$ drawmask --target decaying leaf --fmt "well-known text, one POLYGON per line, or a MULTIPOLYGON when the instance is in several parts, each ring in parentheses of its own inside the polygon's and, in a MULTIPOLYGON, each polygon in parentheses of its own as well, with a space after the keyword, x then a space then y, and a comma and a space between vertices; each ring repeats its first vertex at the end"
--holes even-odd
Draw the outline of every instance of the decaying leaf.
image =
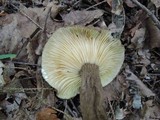
POLYGON ((155 8, 160 8, 160 0, 151 0, 151 2, 157 7, 155 8))
POLYGON ((122 13, 123 9, 123 1, 121 0, 112 0, 112 13, 114 13, 116 15, 120 15, 122 13))
POLYGON ((140 73, 141 76, 146 76, 148 74, 147 69, 145 66, 143 66, 140 73))
MULTIPOLYGON (((160 30, 156 27, 158 26, 155 26, 154 22, 149 18, 147 19, 146 20, 146 28, 148 32, 148 35, 149 39, 148 37, 149 43, 150 48, 153 48, 160 47, 160 39, 159 41, 160 35, 160 30)), ((148 42, 147 43, 148 45, 148 42)))
POLYGON ((143 28, 141 28, 137 30, 136 31, 133 38, 132 37, 131 42, 134 48, 138 49, 143 47, 144 42, 145 38, 145 29, 143 28))
POLYGON ((136 6, 131 0, 124 0, 124 1, 127 5, 127 6, 132 8, 136 6))
POLYGON ((43 108, 41 111, 37 112, 36 116, 36 120, 59 120, 61 119, 57 118, 56 112, 57 113, 54 109, 48 108, 43 108))
POLYGON ((112 0, 106 0, 109 5, 112 6, 112 0))
POLYGON ((12 53, 17 50, 17 47, 18 49, 21 45, 20 42, 21 44, 22 35, 21 37, 20 30, 17 29, 18 22, 16 14, 15 16, 11 15, 8 16, 0 18, 3 21, 7 20, 6 21, 8 20, 6 19, 11 19, 12 21, 6 25, 4 26, 3 27, 4 23, 2 26, 2 29, 0 29, 0 40, 1 44, 0 47, 1 51, 0 52, 4 54, 4 53, 8 53, 8 52, 12 53))
POLYGON ((140 79, 128 68, 130 67, 126 67, 125 72, 126 72, 125 75, 127 80, 131 80, 135 81, 137 85, 140 90, 140 91, 144 96, 149 97, 155 96, 155 93, 153 93, 140 79))
POLYGON ((112 14, 113 12, 112 17, 112 22, 109 26, 109 27, 112 32, 112 34, 114 38, 118 38, 118 39, 120 38, 122 33, 124 29, 125 21, 125 12, 123 6, 123 1, 121 0, 112 0, 112 14))
POLYGON ((37 46, 37 45, 33 43, 36 43, 32 40, 30 43, 29 41, 26 47, 27 48, 28 60, 29 63, 35 63, 36 61, 36 57, 35 50, 37 46))
POLYGON ((125 85, 125 81, 126 83, 124 76, 125 75, 118 75, 116 78, 116 80, 112 81, 110 84, 105 87, 104 88, 104 97, 108 99, 106 100, 112 101, 117 99, 117 97, 121 97, 120 94, 117 93, 122 93, 124 91, 125 87, 122 85, 125 85))
POLYGON ((84 25, 88 24, 93 21, 93 20, 102 16, 103 14, 104 13, 100 10, 96 10, 88 11, 84 10, 78 11, 78 10, 76 11, 71 11, 71 12, 67 14, 62 16, 63 19, 66 25, 84 25))
POLYGON ((139 49, 137 53, 139 56, 139 58, 137 62, 140 63, 141 63, 146 66, 150 64, 151 63, 150 58, 151 55, 149 50, 147 49, 139 49))
MULTIPOLYGON (((1 49, 0 53, 18 53, 22 47, 25 41, 22 40, 27 40, 23 38, 29 38, 33 32, 34 32, 37 27, 34 23, 25 16, 19 13, 12 13, 14 14, 10 14, 4 17, 2 17, 0 18, 2 29, 0 29, 0 43, 1 41, 0 48, 1 49)), ((26 8, 21 6, 22 10, 25 10, 25 12, 30 18, 35 19, 36 17, 36 13, 26 8)), ((20 57, 19 55, 17 58, 21 58, 25 56, 26 55, 26 51, 23 51, 23 52, 20 57)))
POLYGON ((17 93, 13 94, 14 97, 9 98, 11 97, 9 96, 4 100, 3 101, 1 104, 1 106, 4 110, 5 109, 6 112, 8 116, 7 115, 8 120, 14 119, 15 120, 14 117, 15 115, 16 117, 16 112, 20 111, 19 110, 19 106, 20 108, 19 104, 20 105, 22 100, 25 99, 26 99, 26 97, 25 93, 17 93), (10 101, 7 99, 11 99, 11 98, 13 99, 10 101))
POLYGON ((142 111, 143 118, 142 116, 143 120, 152 120, 159 119, 160 117, 160 113, 159 115, 160 111, 160 106, 154 103, 153 100, 147 100, 149 101, 145 102, 145 107, 143 109, 143 113, 142 111))

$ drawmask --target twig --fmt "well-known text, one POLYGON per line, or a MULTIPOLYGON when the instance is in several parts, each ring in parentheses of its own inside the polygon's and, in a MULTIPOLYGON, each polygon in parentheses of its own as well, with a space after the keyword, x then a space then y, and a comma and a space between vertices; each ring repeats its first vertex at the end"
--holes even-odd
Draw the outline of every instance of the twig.
POLYGON ((113 108, 111 104, 111 103, 107 97, 109 105, 110 106, 113 117, 113 120, 116 120, 113 108))
MULTIPOLYGON (((29 63, 25 62, 21 62, 13 61, 12 62, 12 63, 22 65, 27 65, 40 67, 40 65, 36 64, 29 63)), ((7 61, 7 63, 11 62, 11 61, 7 61)))
POLYGON ((52 107, 53 109, 65 115, 66 117, 71 118, 71 116, 64 112, 54 107, 52 107))
POLYGON ((88 10, 97 6, 101 4, 106 2, 106 0, 104 0, 96 4, 85 9, 86 10, 88 10))
POLYGON ((46 18, 45 19, 43 32, 46 33, 47 26, 46 28, 47 24, 47 21, 51 12, 52 6, 50 4, 49 8, 48 8, 44 11, 48 11, 46 13, 46 18))
MULTIPOLYGON (((26 111, 27 110, 23 107, 19 105, 22 103, 17 103, 19 102, 15 99, 14 98, 15 103, 19 106, 19 111, 21 109, 27 117, 28 120, 32 120, 32 119, 26 111)), ((25 102, 23 101, 25 100, 21 101, 21 102, 25 102)), ((23 114, 22 112, 21 114, 23 114)), ((16 116, 16 118, 17 118, 17 117, 16 116)))
POLYGON ((73 117, 77 117, 75 115, 70 108, 67 103, 67 100, 65 100, 64 103, 65 109, 68 110, 68 111, 73 117))
POLYGON ((43 90, 41 89, 46 90, 53 90, 53 88, 9 88, 11 87, 8 88, 0 89, 0 92, 7 91, 24 91, 25 89, 25 91, 38 90, 43 90))
POLYGON ((75 117, 78 117, 80 114, 78 110, 74 104, 72 100, 70 100, 71 104, 72 104, 73 108, 76 112, 76 113, 79 115, 75 117))
POLYGON ((139 2, 136 0, 131 0, 131 1, 145 11, 153 21, 158 28, 160 29, 160 22, 152 12, 147 8, 139 2))

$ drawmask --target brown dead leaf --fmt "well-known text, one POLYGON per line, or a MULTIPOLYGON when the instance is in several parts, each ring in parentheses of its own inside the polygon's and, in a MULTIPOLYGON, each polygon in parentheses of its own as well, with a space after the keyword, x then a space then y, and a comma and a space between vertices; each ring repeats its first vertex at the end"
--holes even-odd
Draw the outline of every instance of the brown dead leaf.
POLYGON ((58 14, 61 9, 62 8, 58 5, 54 4, 52 4, 51 11, 50 15, 52 19, 55 19, 56 15, 58 14))
POLYGON ((158 26, 155 26, 154 22, 153 22, 150 18, 146 19, 145 23, 146 21, 146 28, 148 32, 148 35, 149 39, 148 37, 149 43, 146 44, 149 44, 150 48, 153 48, 160 47, 160 39, 159 41, 160 35, 160 30, 156 27, 158 26))
POLYGON ((139 49, 137 52, 138 56, 139 54, 137 61, 137 63, 141 63, 146 66, 150 64, 151 63, 150 59, 151 55, 149 50, 147 49, 139 49))
POLYGON ((123 10, 123 1, 121 0, 112 0, 112 11, 110 11, 116 15, 121 15, 121 14, 123 10))
POLYGON ((154 104, 153 100, 149 100, 146 102, 145 102, 144 106, 145 105, 143 109, 142 108, 143 113, 142 111, 143 120, 154 120, 158 118, 160 118, 160 113, 159 115, 160 111, 160 106, 155 104, 154 104))
POLYGON ((134 37, 135 34, 139 27, 141 23, 138 23, 137 25, 133 27, 130 31, 131 36, 134 37))
POLYGON ((38 45, 37 41, 38 43, 38 40, 37 39, 33 39, 29 42, 28 43, 26 47, 27 52, 28 56, 28 61, 29 63, 33 63, 34 65, 35 61, 36 63, 37 57, 35 53, 35 51, 38 45))
POLYGON ((134 36, 131 40, 131 42, 133 46, 133 48, 134 48, 138 49, 143 47, 144 46, 145 34, 145 29, 143 28, 139 28, 141 29, 137 29, 134 36))
POLYGON ((4 26, 4 24, 2 24, 2 29, 0 29, 0 43, 1 41, 0 48, 1 49, 0 53, 9 53, 7 52, 13 53, 18 48, 22 45, 20 44, 21 42, 22 37, 20 33, 20 30, 17 29, 18 21, 16 15, 10 14, 12 15, 9 15, 5 17, 0 18, 3 21, 10 21, 6 19, 11 19, 12 21, 4 26))
POLYGON ((140 91, 143 95, 148 97, 155 96, 155 93, 153 93, 140 79, 128 68, 130 67, 126 67, 125 71, 125 75, 127 80, 131 80, 135 81, 135 82, 140 90, 140 91))
POLYGON ((127 5, 127 6, 132 8, 136 6, 131 0, 124 0, 124 1, 127 5))
POLYGON ((155 8, 160 8, 160 0, 151 0, 151 2, 157 7, 155 8))
POLYGON ((111 5, 112 7, 112 0, 106 0, 110 7, 111 5))
POLYGON ((18 23, 17 28, 20 29, 21 33, 20 32, 21 36, 22 36, 26 38, 29 38, 33 32, 37 29, 37 26, 28 18, 30 18, 34 21, 38 20, 37 19, 37 14, 39 13, 35 13, 31 8, 27 8, 21 4, 20 8, 21 9, 19 10, 24 12, 24 14, 17 14, 18 16, 17 15, 18 23))
MULTIPOLYGON (((35 35, 32 41, 32 43, 37 43, 36 47, 34 47, 33 51, 34 51, 32 55, 34 56, 34 54, 37 55, 41 55, 42 50, 45 44, 48 39, 48 34, 49 36, 51 32, 52 33, 57 29, 61 27, 62 27, 63 23, 59 23, 54 21, 54 19, 59 12, 61 8, 60 6, 55 4, 54 1, 52 2, 48 2, 46 5, 45 9, 43 11, 39 12, 37 10, 38 14, 37 21, 41 27, 42 26, 45 30, 44 31, 40 31, 37 35, 35 35)), ((34 44, 31 46, 35 46, 34 44)))
MULTIPOLYGON (((19 52, 22 48, 23 44, 26 42, 24 38, 29 38, 33 32, 34 32, 37 27, 34 23, 25 16, 19 13, 14 13, 16 14, 10 14, 4 17, 1 17, 0 20, 1 21, 0 24, 2 27, 2 29, 0 29, 0 43, 1 41, 0 48, 1 49, 0 53, 19 53, 19 52)), ((21 6, 21 10, 27 14, 25 15, 27 15, 34 20, 36 20, 36 13, 35 13, 27 8, 23 6, 21 6)), ((22 60, 26 60, 24 56, 27 56, 25 49, 17 58, 21 59, 22 60)), ((24 47, 26 47, 25 45, 24 47)))
POLYGON ((37 112, 36 116, 36 120, 59 120, 61 119, 57 118, 56 112, 57 113, 54 109, 48 108, 43 108, 41 111, 37 112))
POLYGON ((9 62, 5 63, 5 68, 8 73, 9 76, 14 75, 16 73, 15 68, 15 66, 13 62, 9 62))
POLYGON ((84 25, 88 24, 94 20, 94 19, 99 18, 103 15, 103 12, 100 10, 96 10, 88 11, 84 10, 78 11, 79 10, 75 11, 71 11, 71 12, 67 14, 62 16, 63 21, 64 19, 65 25, 84 25))
POLYGON ((10 62, 6 63, 5 62, 5 66, 3 72, 3 77, 5 81, 6 85, 7 84, 11 82, 11 80, 10 76, 15 75, 16 72, 15 69, 14 63, 10 62))
POLYGON ((148 74, 147 69, 145 66, 143 66, 140 73, 141 76, 146 76, 148 74))
POLYGON ((19 80, 17 79, 20 77, 24 75, 25 73, 22 71, 18 71, 20 72, 17 72, 12 80, 13 81, 9 81, 11 82, 7 84, 3 89, 4 92, 11 93, 19 92, 23 92, 23 91, 22 87, 23 89, 22 85, 21 85, 19 80), (21 89, 21 90, 20 91, 20 89, 21 89))
POLYGON ((53 33, 57 28, 62 27, 63 23, 59 23, 54 21, 54 19, 59 12, 60 12, 61 6, 60 6, 56 4, 55 5, 55 1, 51 2, 48 2, 46 5, 45 9, 42 10, 44 11, 37 11, 38 15, 37 22, 38 22, 40 26, 45 27, 46 24, 46 28, 45 28, 48 34, 49 33, 53 33))
POLYGON ((112 81, 110 84, 105 87, 104 88, 104 97, 108 99, 109 101, 118 100, 116 99, 121 96, 118 94, 124 92, 125 87, 123 87, 127 84, 126 83, 125 79, 123 75, 118 75, 116 78, 116 80, 112 81))
POLYGON ((123 6, 123 0, 112 0, 112 12, 111 10, 112 14, 112 23, 108 26, 110 26, 110 29, 112 32, 113 37, 116 38, 120 39, 122 33, 124 29, 125 21, 125 14, 123 6))

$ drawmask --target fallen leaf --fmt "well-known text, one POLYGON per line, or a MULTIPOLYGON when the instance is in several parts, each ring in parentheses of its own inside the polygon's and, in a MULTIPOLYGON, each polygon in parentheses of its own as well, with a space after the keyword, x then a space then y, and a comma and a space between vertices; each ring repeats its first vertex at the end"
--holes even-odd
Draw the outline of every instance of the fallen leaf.
POLYGON ((25 94, 26 93, 14 93, 16 94, 12 94, 11 98, 9 94, 8 95, 5 99, 6 100, 2 100, 4 101, 0 103, 2 104, 0 104, 3 109, 4 109, 6 113, 8 118, 6 119, 8 120, 12 120, 14 115, 16 115, 16 112, 19 111, 20 105, 22 100, 27 98, 25 94), (11 103, 10 100, 9 99, 11 99, 11 103))
POLYGON ((28 61, 29 63, 33 63, 33 65, 36 61, 37 57, 35 53, 35 50, 38 45, 36 44, 34 40, 33 40, 29 42, 28 43, 26 47, 27 52, 28 56, 28 61))
POLYGON ((36 22, 37 20, 37 14, 39 13, 35 13, 31 8, 28 8, 24 6, 21 4, 20 7, 20 12, 21 10, 24 14, 19 13, 17 14, 17 18, 18 22, 17 29, 21 30, 20 31, 21 36, 25 37, 26 38, 30 38, 32 34, 37 28, 37 27, 33 21, 36 22))
MULTIPOLYGON (((27 16, 29 16, 31 19, 36 20, 36 13, 35 13, 29 9, 23 6, 21 6, 21 10, 27 15, 26 16, 22 15, 23 14, 17 13, 10 14, 4 17, 1 17, 0 20, 1 21, 0 24, 2 27, 2 29, 0 29, 0 43, 1 41, 0 48, 1 49, 0 53, 4 54, 5 53, 19 53, 19 52, 22 48, 24 44, 24 43, 28 40, 23 38, 30 38, 31 34, 36 30, 37 26, 30 20, 26 17, 27 16)), ((26 60, 24 56, 27 56, 26 51, 23 51, 23 53, 19 54, 17 58, 18 60, 18 58, 22 60, 26 60)), ((24 47, 26 47, 25 45, 24 47)))
POLYGON ((0 119, 3 120, 7 120, 7 117, 5 113, 1 110, 0 111, 0 119))
POLYGON ((109 25, 110 27, 112 25, 112 27, 115 31, 113 33, 113 30, 111 30, 111 27, 110 28, 111 32, 112 31, 112 36, 115 38, 121 39, 120 38, 122 33, 124 29, 125 21, 125 14, 123 6, 123 0, 112 0, 112 12, 111 10, 112 14, 112 21, 111 25, 109 25))
POLYGON ((160 8, 160 0, 151 0, 151 2, 157 7, 155 8, 160 8))
POLYGON ((149 97, 155 96, 155 93, 152 92, 139 78, 132 72, 131 71, 129 68, 130 67, 126 67, 125 71, 125 75, 127 80, 131 80, 135 81, 135 82, 140 90, 140 91, 144 96, 149 97))
POLYGON ((135 27, 133 27, 130 31, 131 36, 134 37, 135 34, 141 24, 142 23, 138 23, 135 27))
POLYGON ((57 118, 56 112, 57 113, 54 109, 48 108, 43 108, 43 109, 38 112, 37 112, 36 116, 36 120, 59 120, 61 119, 57 118))
POLYGON ((11 15, 7 15, 9 16, 3 17, 1 18, 2 22, 4 20, 8 21, 5 19, 11 19, 12 21, 6 25, 4 27, 4 23, 2 26, 2 29, 0 29, 0 43, 1 41, 0 47, 1 51, 0 52, 4 54, 5 53, 12 53, 18 49, 16 48, 18 48, 22 45, 18 43, 21 43, 22 36, 20 34, 20 30, 17 29, 18 19, 17 21, 16 14, 14 17, 13 14, 11 15))
POLYGON ((109 6, 112 6, 112 0, 106 0, 109 6))
POLYGON ((61 6, 54 4, 53 3, 51 7, 51 11, 50 15, 52 19, 56 19, 55 18, 61 9, 61 6))
POLYGON ((117 100, 117 97, 120 97, 118 93, 120 93, 124 92, 125 87, 124 87, 126 83, 124 82, 126 82, 124 76, 125 75, 118 75, 116 78, 116 80, 113 80, 110 84, 105 87, 104 88, 104 97, 108 100, 110 101, 117 100))
POLYGON ((134 48, 138 49, 143 47, 144 46, 145 34, 145 29, 143 28, 139 28, 141 29, 137 29, 135 33, 133 39, 132 37, 131 42, 133 46, 133 48, 134 48))
POLYGON ((112 0, 112 11, 110 11, 116 15, 121 15, 121 14, 123 10, 123 1, 121 0, 112 0))
POLYGON ((160 113, 159 115, 160 111, 160 106, 159 105, 154 103, 153 100, 149 100, 143 104, 146 106, 144 108, 146 109, 144 111, 146 112, 143 112, 143 120, 152 120, 159 119, 160 117, 160 113))
POLYGON ((124 2, 125 2, 127 6, 132 8, 136 6, 131 0, 124 0, 124 2))
POLYGON ((140 73, 141 76, 146 76, 148 74, 147 69, 145 66, 143 66, 140 73))
MULTIPOLYGON (((154 23, 150 18, 146 19, 145 23, 146 21, 146 28, 148 32, 148 35, 149 39, 148 37, 149 42, 149 46, 152 50, 152 48, 160 47, 160 39, 159 41, 160 35, 160 31, 157 27, 156 25, 155 27, 155 23, 154 23)), ((147 43, 148 45, 148 42, 147 43)))
POLYGON ((88 24, 94 20, 94 19, 99 18, 103 15, 103 12, 100 10, 96 10, 88 11, 84 10, 78 11, 78 10, 76 11, 72 11, 69 13, 65 15, 62 15, 62 19, 64 20, 66 26, 67 25, 84 25, 88 24))
POLYGON ((146 66, 150 64, 151 63, 150 59, 151 55, 149 50, 147 49, 139 49, 137 52, 138 56, 139 54, 137 61, 137 63, 141 63, 146 66))
POLYGON ((15 67, 14 63, 12 62, 8 62, 4 64, 6 65, 5 66, 3 70, 3 77, 6 83, 7 84, 11 82, 11 78, 10 77, 15 75, 16 74, 15 67))

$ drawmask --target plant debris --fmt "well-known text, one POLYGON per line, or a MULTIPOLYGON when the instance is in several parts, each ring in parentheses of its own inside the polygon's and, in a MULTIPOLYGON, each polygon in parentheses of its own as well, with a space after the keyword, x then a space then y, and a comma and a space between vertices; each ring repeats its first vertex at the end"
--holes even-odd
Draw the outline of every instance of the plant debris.
MULTIPOLYGON (((109 120, 116 119, 134 120, 138 119, 147 120, 156 120, 160 119, 160 48, 160 21, 160 4, 159 0, 152 0, 148 1, 144 0, 79 0, 62 0, 58 1, 54 0, 2 0, 0 3, 0 60, 0 119, 5 120, 58 120, 62 119, 71 120, 83 120, 83 118, 80 106, 80 96, 78 95, 68 100, 59 99, 56 95, 56 90, 46 83, 41 74, 41 57, 44 46, 50 36, 59 28, 67 26, 74 26, 74 25, 95 27, 99 29, 107 29, 111 31, 113 37, 122 39, 121 41, 125 48, 125 60, 121 69, 121 70, 115 79, 108 85, 103 88, 104 93, 100 94, 105 99, 105 114, 109 120)), ((94 101, 95 106, 91 106, 96 109, 96 102, 94 101)), ((88 100, 93 99, 88 96, 88 100)))

